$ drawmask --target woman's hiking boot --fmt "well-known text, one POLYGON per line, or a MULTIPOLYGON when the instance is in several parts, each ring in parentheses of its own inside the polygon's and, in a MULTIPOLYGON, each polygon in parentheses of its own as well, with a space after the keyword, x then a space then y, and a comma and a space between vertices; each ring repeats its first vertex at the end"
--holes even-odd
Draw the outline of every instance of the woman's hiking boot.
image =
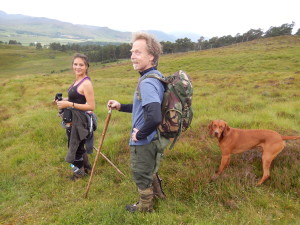
POLYGON ((79 168, 75 166, 72 164, 71 165, 73 171, 73 175, 71 176, 71 180, 74 180, 79 179, 85 176, 84 167, 79 168))
POLYGON ((153 189, 153 193, 155 198, 160 199, 165 199, 166 197, 165 193, 163 192, 162 185, 162 180, 158 175, 158 173, 155 173, 153 176, 153 183, 152 181, 153 189))
POLYGON ((90 174, 92 170, 92 166, 89 161, 88 155, 89 154, 85 153, 83 155, 84 171, 86 174, 90 174))
POLYGON ((138 190, 140 197, 139 201, 137 203, 130 205, 126 205, 126 210, 133 213, 136 212, 153 212, 153 187, 151 187, 143 190, 139 189, 138 190))

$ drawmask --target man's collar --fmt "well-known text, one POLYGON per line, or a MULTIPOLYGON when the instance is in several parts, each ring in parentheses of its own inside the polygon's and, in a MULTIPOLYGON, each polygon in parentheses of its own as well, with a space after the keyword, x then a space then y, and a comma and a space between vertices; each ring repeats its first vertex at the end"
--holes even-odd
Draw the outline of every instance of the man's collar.
POLYGON ((156 66, 149 68, 141 72, 139 72, 141 76, 142 76, 152 70, 157 70, 156 66))

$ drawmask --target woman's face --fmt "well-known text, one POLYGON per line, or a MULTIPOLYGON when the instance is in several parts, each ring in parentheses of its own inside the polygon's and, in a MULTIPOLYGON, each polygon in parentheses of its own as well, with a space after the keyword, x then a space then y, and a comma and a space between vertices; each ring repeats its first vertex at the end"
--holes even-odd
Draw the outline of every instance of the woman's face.
POLYGON ((87 74, 87 69, 88 69, 87 65, 86 65, 84 60, 80 58, 75 58, 73 62, 73 70, 76 76, 88 75, 87 74))

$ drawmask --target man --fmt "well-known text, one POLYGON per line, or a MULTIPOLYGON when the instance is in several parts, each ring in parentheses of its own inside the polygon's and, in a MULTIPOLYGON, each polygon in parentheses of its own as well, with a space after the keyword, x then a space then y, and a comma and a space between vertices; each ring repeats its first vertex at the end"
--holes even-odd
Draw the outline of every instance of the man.
POLYGON ((133 212, 137 211, 146 212, 153 212, 153 197, 165 198, 157 172, 160 160, 162 156, 164 148, 169 144, 169 140, 159 135, 156 129, 162 120, 161 109, 161 104, 164 93, 164 86, 160 81, 154 78, 145 78, 146 75, 155 73, 162 77, 162 75, 157 69, 159 55, 163 52, 160 43, 147 33, 136 33, 133 37, 131 53, 131 59, 134 69, 140 73, 140 77, 138 82, 133 104, 122 104, 115 100, 108 100, 108 107, 124 112, 132 112, 132 128, 130 141, 131 157, 131 166, 133 178, 137 186, 140 197, 138 203, 126 206, 126 210, 133 212))

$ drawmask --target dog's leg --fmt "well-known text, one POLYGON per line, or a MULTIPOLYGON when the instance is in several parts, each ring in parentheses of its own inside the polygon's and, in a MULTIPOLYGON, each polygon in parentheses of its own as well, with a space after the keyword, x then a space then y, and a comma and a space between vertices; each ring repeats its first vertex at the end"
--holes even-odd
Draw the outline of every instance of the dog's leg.
POLYGON ((263 174, 262 178, 260 180, 257 184, 257 186, 261 185, 264 182, 270 177, 270 168, 272 160, 270 159, 270 155, 264 154, 263 154, 262 158, 263 174))
POLYGON ((224 169, 229 165, 230 161, 230 154, 228 155, 222 155, 222 157, 220 165, 218 171, 213 175, 212 180, 216 179, 219 175, 223 173, 224 169))
POLYGON ((258 186, 265 182, 270 176, 270 167, 273 160, 283 149, 284 147, 284 143, 282 142, 283 143, 278 143, 264 147, 263 151, 262 160, 263 171, 263 175, 259 182, 257 183, 257 187, 258 186))
POLYGON ((222 172, 223 174, 224 169, 229 165, 230 161, 230 154, 228 155, 222 155, 221 163, 218 170, 217 174, 220 175, 222 172))

